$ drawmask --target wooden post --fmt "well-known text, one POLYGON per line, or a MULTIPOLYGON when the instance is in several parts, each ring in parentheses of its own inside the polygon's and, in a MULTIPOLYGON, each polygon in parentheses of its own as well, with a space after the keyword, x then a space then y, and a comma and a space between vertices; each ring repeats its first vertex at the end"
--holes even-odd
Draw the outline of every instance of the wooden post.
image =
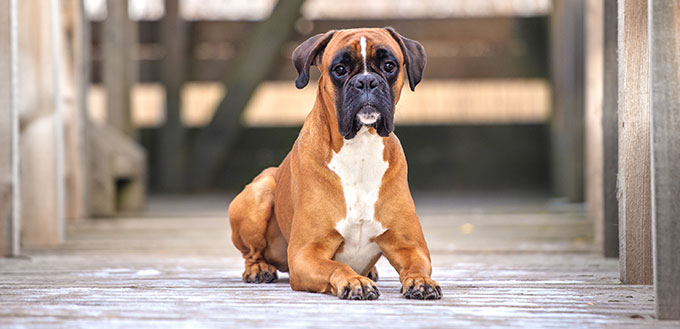
POLYGON ((67 125, 66 140, 66 218, 70 220, 77 220, 89 216, 87 184, 87 147, 86 143, 87 125, 87 95, 89 84, 89 23, 84 12, 84 4, 82 0, 68 0, 65 20, 66 40, 64 55, 64 72, 63 76, 65 93, 64 98, 67 125))
POLYGON ((241 131, 240 116, 256 87, 270 74, 280 55, 280 50, 286 42, 294 33, 296 20, 301 16, 300 9, 305 0, 278 1, 270 17, 266 20, 260 23, 252 33, 244 50, 237 55, 224 81, 227 93, 220 103, 209 125, 200 132, 194 143, 190 176, 191 187, 195 189, 208 188, 213 181, 218 169, 224 162, 235 140, 241 131))
POLYGON ((136 24, 128 17, 128 1, 117 1, 107 1, 107 18, 103 25, 102 45, 104 54, 103 69, 103 78, 107 91, 107 109, 108 123, 100 126, 89 125, 86 132, 87 140, 86 146, 88 175, 85 188, 88 192, 87 209, 91 216, 111 216, 117 211, 138 211, 143 208, 146 195, 146 153, 134 140, 135 136, 130 111, 131 103, 130 94, 133 83, 136 79, 136 62, 134 57, 136 53, 137 35, 136 24))
POLYGON ((107 93, 107 123, 133 137, 134 133, 131 117, 131 89, 136 76, 136 68, 133 56, 136 49, 137 35, 135 23, 130 20, 128 14, 128 1, 107 1, 107 17, 103 25, 103 78, 107 93))
POLYGON ((648 76, 647 1, 633 0, 618 0, 618 36, 619 94, 618 98, 619 110, 619 162, 618 166, 620 253, 620 264, 621 280, 628 284, 653 284, 651 225, 650 182, 650 138, 648 76))
POLYGON ((585 196, 589 218, 595 223, 595 238, 597 246, 603 246, 604 237, 603 208, 603 148, 602 129, 603 65, 603 12, 604 8, 602 0, 587 0, 585 19, 586 28, 585 63, 585 166, 586 170, 585 191, 585 196))
POLYGON ((18 52, 20 53, 18 70, 20 85, 18 89, 17 104, 19 110, 21 123, 21 143, 20 147, 21 169, 21 238, 22 246, 31 247, 51 246, 60 243, 63 238, 63 223, 61 215, 62 211, 60 204, 62 190, 60 184, 63 174, 59 169, 59 153, 61 148, 58 144, 64 142, 58 137, 60 124, 57 101, 58 90, 55 66, 55 48, 53 36, 53 18, 51 14, 52 6, 35 1, 18 1, 18 52))
POLYGON ((16 0, 0 0, 0 53, 4 55, 0 57, 0 110, 2 114, 0 118, 0 256, 10 256, 19 254, 19 238, 18 229, 19 219, 18 186, 19 182, 18 169, 18 116, 16 102, 16 67, 17 63, 16 48, 16 0))
POLYGON ((12 74, 11 37, 11 17, 10 0, 0 0, 0 53, 10 55, 0 57, 0 110, 2 113, 0 116, 0 256, 6 256, 11 255, 12 245, 12 237, 11 232, 13 188, 14 180, 12 174, 12 122, 15 115, 15 110, 12 105, 12 74))
POLYGON ((553 183, 555 194, 571 202, 579 202, 583 200, 584 127, 584 0, 555 0, 553 4, 553 11, 551 31, 551 67, 553 87, 553 112, 551 137, 552 141, 552 148, 553 183))
POLYGON ((617 1, 604 1, 604 48, 603 52, 604 60, 603 92, 602 127, 602 137, 603 141, 602 160, 603 165, 602 186, 603 216, 601 228, 602 244, 605 257, 619 257, 619 229, 618 224, 619 218, 617 192, 618 156, 618 72, 617 49, 617 1))
POLYGON ((64 165, 65 142, 64 135, 64 118, 63 111, 64 105, 62 77, 64 72, 62 58, 62 49, 63 29, 61 17, 61 0, 50 0, 50 32, 49 36, 50 40, 50 50, 53 90, 54 118, 53 122, 54 126, 55 161, 56 197, 56 225, 58 242, 63 242, 65 235, 65 223, 64 219, 65 209, 65 193, 64 178, 65 174, 64 165))
POLYGON ((160 131, 160 137, 158 161, 159 166, 155 169, 159 172, 158 181, 160 189, 165 192, 178 192, 183 189, 184 181, 185 153, 184 132, 181 120, 181 103, 180 96, 182 84, 185 78, 184 65, 186 61, 185 51, 186 25, 182 19, 179 10, 179 0, 165 0, 165 15, 162 22, 162 38, 165 49, 165 57, 163 61, 163 70, 162 74, 166 92, 165 105, 166 109, 165 122, 160 131))
POLYGON ((650 107, 652 126, 652 155, 651 159, 652 171, 652 212, 654 255, 654 282, 656 298, 656 309, 658 320, 680 320, 680 3, 675 0, 655 0, 649 2, 649 27, 650 73, 650 107))

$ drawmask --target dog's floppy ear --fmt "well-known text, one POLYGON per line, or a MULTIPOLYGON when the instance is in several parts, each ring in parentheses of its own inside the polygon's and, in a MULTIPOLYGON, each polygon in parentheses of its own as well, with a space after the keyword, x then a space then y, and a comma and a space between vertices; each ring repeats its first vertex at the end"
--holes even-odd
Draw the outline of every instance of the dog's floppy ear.
POLYGON ((311 65, 314 65, 315 60, 323 51, 335 32, 335 30, 331 30, 331 31, 313 36, 306 40, 295 49, 292 56, 293 63, 298 73, 298 76, 295 82, 296 87, 300 89, 304 88, 309 82, 309 73, 311 65))
POLYGON ((408 76, 409 84, 412 91, 414 91, 416 86, 422 79, 424 68, 426 64, 427 58, 424 48, 419 42, 403 37, 391 27, 387 27, 385 28, 398 43, 404 56, 404 63, 408 76))

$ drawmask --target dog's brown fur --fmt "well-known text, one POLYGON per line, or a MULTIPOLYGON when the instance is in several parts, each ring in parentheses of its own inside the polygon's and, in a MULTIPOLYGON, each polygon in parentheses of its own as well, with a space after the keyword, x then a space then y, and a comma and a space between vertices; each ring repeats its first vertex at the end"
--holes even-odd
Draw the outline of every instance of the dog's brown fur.
MULTIPOLYGON (((374 260, 364 273, 357 273, 346 264, 333 260, 334 256, 343 246, 343 237, 335 228, 336 223, 347 215, 340 178, 327 167, 334 151, 338 153, 343 146, 343 136, 339 135, 334 85, 327 74, 333 54, 348 45, 358 54, 360 35, 371 41, 367 53, 371 53, 370 45, 377 44, 388 47, 397 55, 400 67, 406 64, 412 88, 419 82, 421 74, 425 59, 411 53, 403 38, 391 29, 356 29, 335 31, 313 37, 297 49, 294 60, 300 74, 311 65, 316 64, 322 73, 319 81, 316 102, 290 152, 278 167, 265 169, 230 203, 229 212, 233 242, 242 253, 245 260, 243 279, 247 282, 270 282, 276 279, 276 269, 290 272, 291 289, 333 294, 345 298, 348 292, 359 292, 362 299, 372 299, 371 292, 378 294, 375 284, 367 275, 377 279, 374 260), (423 61, 412 65, 420 65, 420 72, 412 72, 413 68, 408 68, 409 61, 423 61)), ((375 219, 387 230, 374 239, 379 248, 399 274, 403 292, 407 298, 440 298, 441 291, 438 284, 430 278, 431 272, 430 256, 415 209, 407 181, 407 165, 401 145, 395 134, 382 138, 384 146, 383 158, 390 164, 383 177, 375 207, 375 219)), ((394 104, 398 102, 404 80, 404 70, 400 70, 397 81, 393 86, 394 104)), ((309 78, 301 77, 304 86, 309 78)))

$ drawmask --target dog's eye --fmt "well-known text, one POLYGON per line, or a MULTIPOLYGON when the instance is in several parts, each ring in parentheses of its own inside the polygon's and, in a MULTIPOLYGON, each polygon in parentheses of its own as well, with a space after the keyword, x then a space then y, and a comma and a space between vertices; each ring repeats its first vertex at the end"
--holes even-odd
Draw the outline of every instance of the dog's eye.
POLYGON ((383 68, 384 71, 388 73, 392 73, 396 67, 396 66, 393 62, 389 62, 384 63, 383 68))
POLYGON ((346 68, 342 65, 338 65, 334 67, 333 70, 336 75, 341 76, 345 74, 346 72, 346 68))

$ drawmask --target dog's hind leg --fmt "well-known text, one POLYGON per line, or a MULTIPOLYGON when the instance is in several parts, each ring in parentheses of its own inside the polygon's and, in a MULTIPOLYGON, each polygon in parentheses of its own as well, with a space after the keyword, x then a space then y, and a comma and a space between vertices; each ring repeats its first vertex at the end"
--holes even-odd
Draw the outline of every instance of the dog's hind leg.
MULTIPOLYGON (((280 243, 267 240, 277 240, 272 231, 279 228, 270 227, 270 222, 273 218, 274 192, 276 184, 274 177, 277 168, 267 168, 260 174, 238 194, 230 204, 228 212, 232 233, 232 240, 236 248, 240 250, 245 260, 245 270, 242 277, 246 283, 270 283, 277 280, 277 268, 272 263, 281 267, 280 261, 266 259, 266 255, 279 254, 275 251, 266 248, 281 248, 280 243)), ((284 259, 283 264, 287 268, 286 260, 284 259)), ((285 256, 285 244, 283 253, 285 256)))

